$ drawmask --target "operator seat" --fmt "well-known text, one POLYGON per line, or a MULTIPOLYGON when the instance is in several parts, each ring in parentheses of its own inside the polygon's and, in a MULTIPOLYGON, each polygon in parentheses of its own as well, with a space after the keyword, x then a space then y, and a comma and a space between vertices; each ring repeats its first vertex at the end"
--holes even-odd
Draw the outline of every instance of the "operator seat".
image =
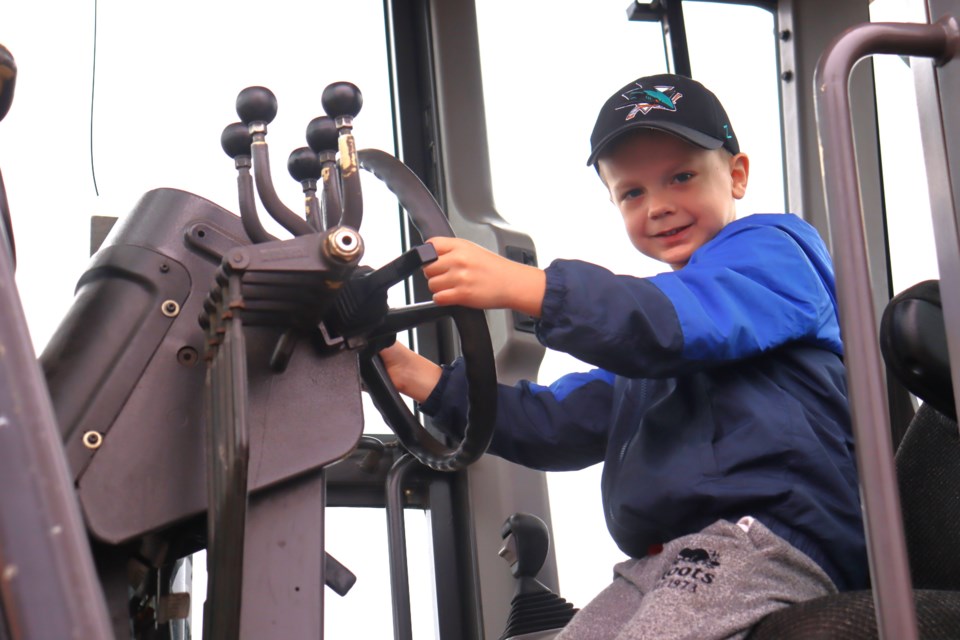
MULTIPOLYGON (((891 300, 884 312, 880 329, 881 350, 889 370, 906 388, 923 401, 911 422, 896 452, 895 458, 920 638, 937 639, 960 638, 960 462, 960 436, 956 419, 938 281, 925 281, 906 290, 891 300)), ((866 640, 878 637, 872 591, 867 590, 841 593, 804 602, 771 614, 752 630, 748 640, 866 640)))

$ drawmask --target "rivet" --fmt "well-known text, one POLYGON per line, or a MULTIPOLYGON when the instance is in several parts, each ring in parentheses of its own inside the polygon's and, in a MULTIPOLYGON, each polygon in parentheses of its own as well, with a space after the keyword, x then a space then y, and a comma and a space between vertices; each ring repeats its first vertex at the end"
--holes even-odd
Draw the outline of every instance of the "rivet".
POLYGON ((101 433, 91 430, 84 433, 82 440, 85 447, 92 450, 98 449, 103 444, 103 437, 101 433))
POLYGON ((199 358, 197 350, 195 348, 188 346, 184 346, 178 350, 177 355, 178 363, 184 366, 193 366, 198 362, 199 358))
POLYGON ((163 315, 167 316, 172 318, 178 316, 180 309, 180 305, 174 300, 167 300, 162 303, 161 308, 163 315))

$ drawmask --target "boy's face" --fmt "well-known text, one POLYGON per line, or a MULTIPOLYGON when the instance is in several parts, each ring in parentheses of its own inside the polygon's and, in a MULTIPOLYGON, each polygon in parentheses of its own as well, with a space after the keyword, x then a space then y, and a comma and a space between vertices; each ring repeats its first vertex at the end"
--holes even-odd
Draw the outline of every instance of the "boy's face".
POLYGON ((735 200, 744 197, 750 163, 744 153, 733 156, 722 150, 705 150, 664 132, 644 129, 626 135, 613 149, 598 160, 598 171, 609 191, 612 202, 620 209, 630 240, 640 252, 678 269, 686 265, 694 251, 714 237, 724 226, 735 219, 735 200))

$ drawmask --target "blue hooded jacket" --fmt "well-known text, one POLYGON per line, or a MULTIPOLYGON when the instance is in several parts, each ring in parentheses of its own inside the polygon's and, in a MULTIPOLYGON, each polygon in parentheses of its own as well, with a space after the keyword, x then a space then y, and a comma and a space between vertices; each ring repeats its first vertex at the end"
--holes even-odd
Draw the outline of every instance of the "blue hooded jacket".
MULTIPOLYGON (((546 269, 547 287, 536 335, 545 346, 570 354, 598 369, 566 375, 547 387, 528 382, 499 386, 497 425, 490 452, 522 465, 545 470, 576 470, 603 461, 602 494, 608 529, 619 548, 632 557, 643 557, 650 547, 702 529, 718 520, 753 516, 819 564, 841 590, 864 588, 869 582, 837 311, 834 277, 829 254, 815 229, 792 214, 760 214, 736 220, 696 251, 683 269, 646 278, 617 275, 588 262, 557 260, 546 269)), ((462 431, 467 405, 464 369, 459 361, 448 367, 421 410, 454 432, 462 431)))

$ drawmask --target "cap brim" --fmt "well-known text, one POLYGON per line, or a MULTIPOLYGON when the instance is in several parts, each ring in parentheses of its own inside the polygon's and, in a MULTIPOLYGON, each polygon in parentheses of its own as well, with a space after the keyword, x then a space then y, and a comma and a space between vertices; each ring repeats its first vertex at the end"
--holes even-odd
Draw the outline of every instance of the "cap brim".
POLYGON ((596 146, 588 158, 587 167, 595 164, 598 156, 616 139, 628 132, 638 129, 653 129, 663 131, 674 135, 696 146, 709 150, 720 149, 724 144, 722 140, 717 139, 685 126, 667 122, 637 122, 622 127, 603 138, 596 146))

